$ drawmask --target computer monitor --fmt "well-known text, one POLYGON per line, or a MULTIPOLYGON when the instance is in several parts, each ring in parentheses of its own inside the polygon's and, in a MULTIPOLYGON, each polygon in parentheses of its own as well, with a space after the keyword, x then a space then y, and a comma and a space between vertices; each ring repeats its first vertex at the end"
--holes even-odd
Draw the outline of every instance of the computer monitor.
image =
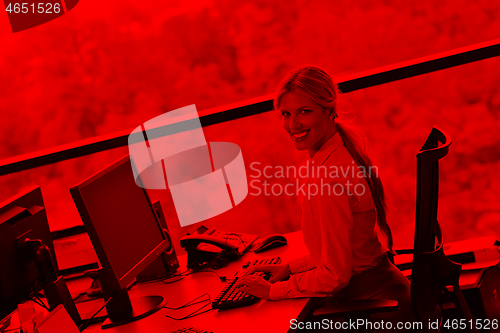
POLYGON ((146 190, 137 185, 134 178, 131 161, 128 155, 73 187, 70 191, 96 252, 102 267, 99 274, 105 299, 108 318, 102 327, 107 328, 127 323, 146 316, 160 309, 165 304, 162 296, 149 296, 134 300, 130 300, 127 288, 143 270, 147 267, 163 252, 171 247, 167 231, 162 229, 148 196, 146 190))
POLYGON ((39 240, 48 247, 52 257, 52 266, 55 271, 49 273, 59 275, 52 238, 50 232, 40 186, 30 188, 0 204, 0 318, 4 317, 15 309, 18 304, 30 298, 30 294, 40 277, 39 269, 23 242, 26 238, 39 240))

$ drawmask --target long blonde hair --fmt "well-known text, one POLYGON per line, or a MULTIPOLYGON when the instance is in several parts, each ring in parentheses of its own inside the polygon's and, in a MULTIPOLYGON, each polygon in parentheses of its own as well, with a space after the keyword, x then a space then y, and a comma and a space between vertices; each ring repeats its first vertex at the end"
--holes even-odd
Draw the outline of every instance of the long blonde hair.
MULTIPOLYGON (((274 100, 274 108, 278 109, 282 98, 285 94, 293 91, 297 91, 305 95, 328 112, 333 112, 333 123, 342 139, 347 149, 357 165, 365 170, 374 170, 373 165, 366 153, 364 147, 361 143, 364 141, 361 132, 355 128, 335 119, 338 117, 337 102, 339 94, 338 86, 324 70, 314 66, 305 66, 291 72, 281 81, 277 88, 274 100)), ((383 185, 377 174, 374 178, 370 173, 365 173, 365 178, 368 185, 376 208, 377 218, 377 223, 380 229, 384 234, 387 240, 389 250, 393 253, 393 239, 391 230, 388 224, 386 214, 387 208, 383 185)))

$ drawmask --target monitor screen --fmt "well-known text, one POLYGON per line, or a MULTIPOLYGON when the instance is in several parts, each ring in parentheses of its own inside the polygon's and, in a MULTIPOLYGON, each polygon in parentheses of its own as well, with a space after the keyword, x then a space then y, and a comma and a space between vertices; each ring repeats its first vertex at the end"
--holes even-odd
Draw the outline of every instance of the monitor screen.
POLYGON ((134 178, 129 157, 127 156, 89 178, 78 185, 70 189, 83 221, 101 263, 111 284, 116 280, 122 289, 128 284, 159 255, 162 249, 170 245, 166 239, 158 221, 156 215, 145 190, 137 185, 134 178), (110 269, 113 273, 111 278, 109 275, 110 269))

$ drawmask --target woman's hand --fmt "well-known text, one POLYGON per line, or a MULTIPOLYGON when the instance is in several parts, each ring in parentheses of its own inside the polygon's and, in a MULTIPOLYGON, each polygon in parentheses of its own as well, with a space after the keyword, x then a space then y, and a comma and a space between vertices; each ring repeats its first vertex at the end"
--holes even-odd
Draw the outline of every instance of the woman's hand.
POLYGON ((242 288, 242 290, 247 292, 255 296, 263 299, 270 300, 270 292, 271 284, 275 282, 280 281, 290 276, 291 273, 288 264, 282 265, 269 265, 255 266, 250 269, 249 270, 244 277, 240 278, 237 284, 238 287, 242 288), (271 273, 271 277, 268 282, 261 277, 252 275, 257 272, 267 272, 271 273))
POLYGON ((271 278, 267 281, 272 284, 276 282, 281 281, 289 277, 291 273, 288 264, 283 264, 285 265, 267 265, 255 266, 250 269, 246 275, 247 276, 249 276, 256 272, 267 272, 271 273, 271 278))
POLYGON ((236 286, 239 287, 244 291, 250 294, 255 296, 266 300, 270 300, 270 293, 271 283, 270 283, 262 278, 263 277, 245 275, 244 277, 240 278, 236 286))

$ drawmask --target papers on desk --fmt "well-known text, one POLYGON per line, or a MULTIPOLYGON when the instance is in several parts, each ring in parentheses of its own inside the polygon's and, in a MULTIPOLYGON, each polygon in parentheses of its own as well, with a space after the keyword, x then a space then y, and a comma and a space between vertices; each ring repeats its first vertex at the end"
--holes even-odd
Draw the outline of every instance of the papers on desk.
POLYGON ((53 310, 35 330, 35 332, 42 333, 81 333, 77 327, 73 321, 64 307, 60 304, 53 310))

